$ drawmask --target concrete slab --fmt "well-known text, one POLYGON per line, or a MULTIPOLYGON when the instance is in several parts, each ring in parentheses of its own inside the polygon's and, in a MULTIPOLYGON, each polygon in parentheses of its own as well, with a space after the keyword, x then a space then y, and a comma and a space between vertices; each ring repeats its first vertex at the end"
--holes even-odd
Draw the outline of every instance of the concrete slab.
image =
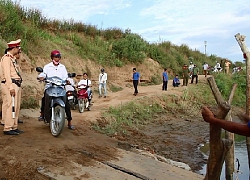
POLYGON ((98 162, 93 166, 83 166, 73 161, 71 165, 72 167, 70 171, 65 172, 65 169, 61 168, 51 170, 41 168, 37 171, 46 176, 56 180, 75 180, 79 179, 104 180, 136 180, 140 179, 147 180, 185 180, 189 179, 196 180, 201 180, 205 177, 182 168, 176 167, 170 164, 156 160, 154 158, 133 152, 120 149, 118 149, 120 157, 116 158, 119 160, 113 160, 106 162, 98 162))

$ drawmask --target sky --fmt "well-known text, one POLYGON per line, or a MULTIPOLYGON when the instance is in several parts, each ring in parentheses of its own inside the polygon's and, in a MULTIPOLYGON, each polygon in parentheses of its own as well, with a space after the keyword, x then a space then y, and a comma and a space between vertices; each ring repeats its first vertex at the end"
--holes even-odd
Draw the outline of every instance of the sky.
POLYGON ((243 60, 242 52, 235 38, 235 34, 239 33, 246 36, 245 42, 247 46, 250 46, 250 0, 39 0, 23 0, 15 1, 12 2, 18 2, 22 7, 33 8, 40 10, 44 17, 49 19, 68 20, 72 19, 76 22, 81 22, 85 24, 96 26, 98 29, 117 28, 124 30, 130 29, 132 33, 138 34, 145 40, 150 43, 159 43, 165 41, 169 41, 173 44, 179 46, 183 44, 187 45, 191 49, 198 50, 202 53, 209 55, 213 54, 219 57, 226 58, 234 62, 243 60))

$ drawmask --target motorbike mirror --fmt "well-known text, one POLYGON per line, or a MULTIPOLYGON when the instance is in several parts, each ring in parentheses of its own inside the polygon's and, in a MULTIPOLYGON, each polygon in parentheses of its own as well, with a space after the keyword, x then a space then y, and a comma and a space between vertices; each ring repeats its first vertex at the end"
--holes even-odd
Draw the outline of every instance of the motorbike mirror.
POLYGON ((39 67, 36 67, 36 71, 41 73, 42 71, 43 73, 43 68, 39 67))
POLYGON ((76 77, 76 73, 68 73, 68 77, 76 77))

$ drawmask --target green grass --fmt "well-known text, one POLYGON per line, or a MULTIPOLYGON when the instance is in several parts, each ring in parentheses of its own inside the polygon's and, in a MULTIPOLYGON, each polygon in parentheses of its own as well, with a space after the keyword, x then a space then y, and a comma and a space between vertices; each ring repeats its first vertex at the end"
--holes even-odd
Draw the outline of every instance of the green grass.
POLYGON ((26 99, 21 102, 21 109, 31 109, 29 108, 34 109, 35 109, 39 107, 40 105, 39 106, 39 101, 35 98, 31 96, 31 97, 26 98, 26 99))
POLYGON ((241 74, 236 74, 234 75, 221 73, 216 75, 215 78, 216 83, 223 97, 227 100, 230 94, 233 84, 237 84, 237 87, 233 98, 232 105, 238 106, 241 107, 245 107, 246 103, 246 73, 244 72, 239 73, 241 74))
POLYGON ((125 127, 132 127, 136 128, 138 126, 146 124, 150 122, 153 118, 156 113, 160 113, 163 110, 160 104, 154 101, 150 98, 143 98, 143 99, 135 101, 120 105, 119 107, 110 107, 107 112, 103 113, 103 118, 93 125, 94 128, 99 131, 109 135, 121 134, 123 135, 127 133, 129 133, 124 131, 125 127))
POLYGON ((132 130, 149 123, 154 121, 158 117, 162 115, 174 116, 178 118, 180 116, 190 116, 196 118, 200 116, 201 118, 200 110, 202 105, 207 104, 215 104, 215 101, 212 96, 212 93, 206 90, 210 88, 205 84, 201 84, 197 91, 193 88, 187 89, 188 92, 184 92, 183 96, 171 95, 160 95, 152 97, 145 97, 137 99, 125 104, 122 104, 118 107, 110 107, 96 123, 93 123, 93 128, 97 130, 110 136, 114 136, 119 135, 123 136, 129 133, 128 129, 132 130), (205 98, 212 99, 209 101, 205 98), (202 94, 203 96, 199 96, 202 94))
POLYGON ((122 87, 116 86, 113 84, 112 83, 109 87, 109 90, 112 92, 116 92, 121 91, 124 89, 122 87))

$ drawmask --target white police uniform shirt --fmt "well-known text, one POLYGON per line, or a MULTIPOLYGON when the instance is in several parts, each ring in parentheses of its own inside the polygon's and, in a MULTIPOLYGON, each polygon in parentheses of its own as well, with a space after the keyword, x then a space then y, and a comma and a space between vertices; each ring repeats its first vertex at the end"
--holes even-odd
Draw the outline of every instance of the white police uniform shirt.
MULTIPOLYGON (((66 80, 68 77, 68 73, 65 66, 64 65, 59 63, 59 65, 57 66, 54 65, 53 62, 50 63, 44 66, 43 71, 43 72, 38 75, 38 78, 43 77, 43 78, 56 76, 64 80, 66 80)), ((45 91, 50 85, 48 83, 45 86, 45 91)))

